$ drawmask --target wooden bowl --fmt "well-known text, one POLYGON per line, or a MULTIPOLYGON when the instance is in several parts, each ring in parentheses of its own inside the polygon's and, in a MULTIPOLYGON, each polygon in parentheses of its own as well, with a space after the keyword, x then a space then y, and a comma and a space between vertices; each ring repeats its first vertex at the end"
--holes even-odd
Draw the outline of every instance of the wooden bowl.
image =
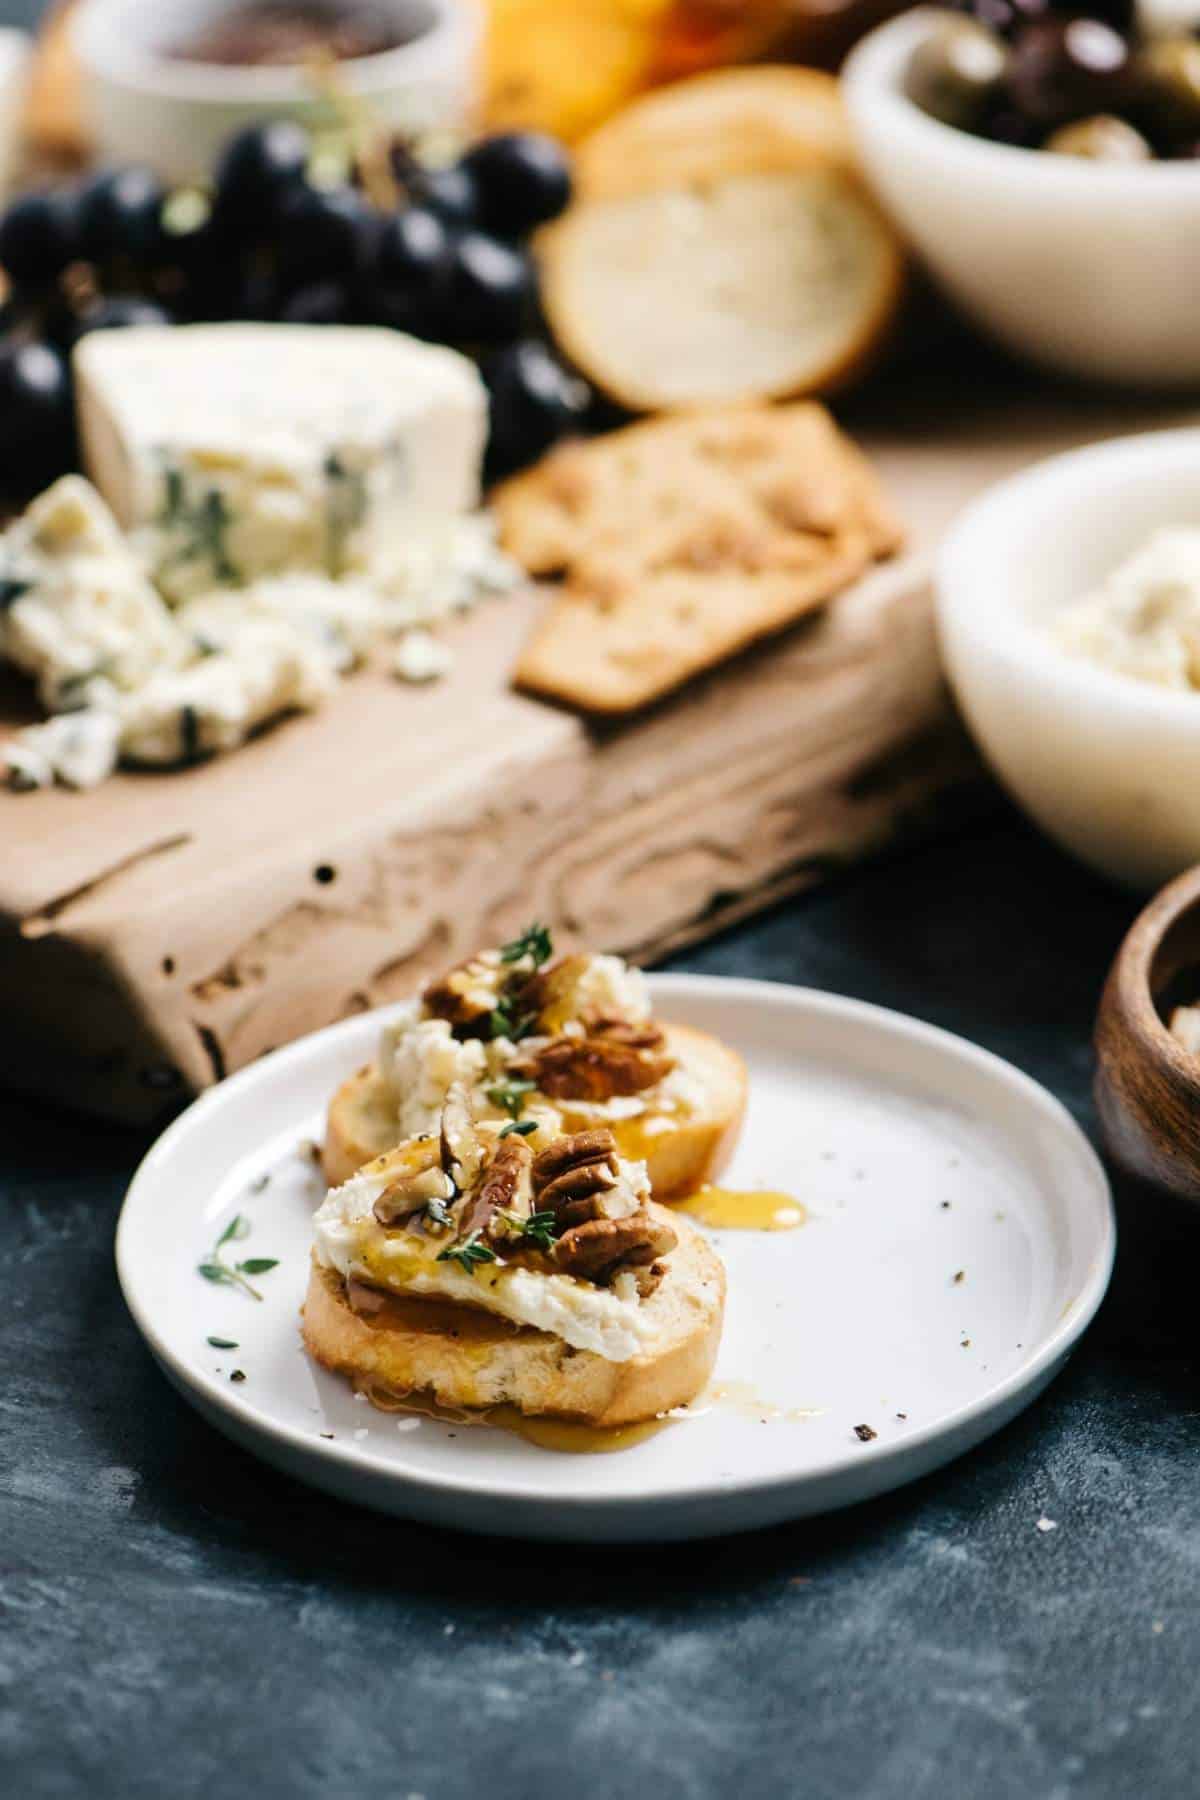
POLYGON ((1200 1000, 1200 870, 1199 866, 1176 878, 1145 908, 1127 934, 1110 971, 1099 1008, 1095 1042, 1098 1061, 1095 1092, 1105 1142, 1113 1159, 1127 1172, 1165 1188, 1183 1199, 1200 1202, 1200 1057, 1187 1052, 1168 1030, 1167 1019, 1172 1006, 1200 1000))

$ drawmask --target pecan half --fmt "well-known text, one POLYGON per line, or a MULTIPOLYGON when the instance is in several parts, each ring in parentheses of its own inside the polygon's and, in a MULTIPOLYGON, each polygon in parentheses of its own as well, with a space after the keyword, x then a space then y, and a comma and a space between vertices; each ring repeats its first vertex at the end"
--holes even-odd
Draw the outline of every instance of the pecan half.
POLYGON ((552 1098, 603 1101, 614 1097, 635 1095, 657 1084, 675 1067, 674 1059, 656 1050, 634 1046, 606 1036, 592 1036, 580 1038, 564 1037, 555 1039, 531 1054, 522 1064, 542 1092, 552 1098))
POLYGON ((645 1209, 619 1220, 595 1219, 572 1228, 559 1239, 555 1249, 555 1261, 566 1272, 605 1286, 624 1269, 636 1269, 650 1266, 676 1246, 678 1237, 671 1226, 655 1219, 645 1209))
POLYGON ((556 1142, 538 1156, 532 1170, 535 1210, 548 1210, 554 1213, 556 1227, 561 1230, 604 1215, 604 1208, 600 1197, 616 1187, 619 1179, 615 1141, 607 1129, 576 1134, 556 1142))
POLYGON ((530 1175, 533 1159, 532 1152, 523 1137, 512 1135, 499 1142, 485 1171, 480 1186, 468 1203, 459 1226, 460 1236, 466 1238, 476 1233, 502 1238, 506 1233, 504 1222, 496 1216, 503 1211, 523 1217, 529 1213, 532 1191, 530 1175))

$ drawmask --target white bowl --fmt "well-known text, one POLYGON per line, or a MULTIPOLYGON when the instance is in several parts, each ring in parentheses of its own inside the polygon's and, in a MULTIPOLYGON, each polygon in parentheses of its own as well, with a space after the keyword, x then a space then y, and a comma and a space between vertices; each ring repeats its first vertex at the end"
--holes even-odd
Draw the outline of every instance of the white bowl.
POLYGON ((1062 372, 1120 383, 1171 386, 1200 384, 1200 161, 1117 166, 992 143, 941 123, 921 111, 904 91, 907 72, 916 49, 947 22, 947 13, 922 7, 875 30, 852 53, 843 72, 844 92, 862 163, 885 208, 944 287, 978 323, 1018 354, 1062 372))
POLYGON ((1050 459, 992 488, 962 513, 941 548, 936 569, 939 622, 947 671, 969 727, 998 777, 1035 820, 1067 849, 1119 881, 1143 889, 1157 886, 1200 860, 1200 696, 1158 687, 1101 668, 1059 649, 1047 630, 1057 610, 1090 591, 1159 526, 1200 522, 1200 428, 1122 438, 1050 459))
MULTIPOLYGON (((230 8, 228 0, 83 0, 73 25, 90 130, 102 161, 147 163, 170 182, 202 181, 209 175, 222 145, 242 126, 262 118, 288 116, 313 124, 332 119, 328 98, 317 92, 307 71, 293 67, 230 67, 177 60, 165 53, 230 8)), ((381 125, 416 134, 468 126, 477 98, 481 20, 475 0, 373 0, 370 9, 377 17, 382 4, 402 28, 424 20, 425 29, 398 49, 339 62, 336 76, 347 97, 381 125)), ((348 14, 367 6, 367 0, 340 0, 348 14)))

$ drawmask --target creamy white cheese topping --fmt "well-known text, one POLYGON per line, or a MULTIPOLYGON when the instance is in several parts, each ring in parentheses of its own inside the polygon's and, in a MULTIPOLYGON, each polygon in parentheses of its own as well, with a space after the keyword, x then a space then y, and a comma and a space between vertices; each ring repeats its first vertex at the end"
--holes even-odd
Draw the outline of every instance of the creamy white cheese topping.
MULTIPOLYGON (((633 1283, 603 1289, 567 1275, 545 1274, 517 1265, 484 1264, 468 1275, 457 1263, 436 1260, 445 1242, 413 1231, 385 1232, 374 1219, 373 1205, 389 1184, 389 1176, 363 1172, 329 1193, 314 1218, 315 1253, 321 1265, 404 1294, 453 1300, 498 1314, 514 1323, 551 1333, 577 1349, 591 1351, 610 1361, 623 1362, 637 1355, 653 1335, 633 1283)), ((622 1163, 627 1180, 644 1195, 648 1190, 644 1165, 622 1163)))
POLYGON ((1053 636, 1064 650, 1118 673, 1143 681, 1185 691, 1200 689, 1200 527, 1184 526, 1161 529, 1107 577, 1095 593, 1067 607, 1052 625, 1053 636))
POLYGON ((652 1009, 646 979, 641 970, 628 965, 618 955, 590 955, 577 983, 575 1001, 577 1011, 618 1016, 632 1023, 642 1023, 650 1018, 652 1009))
POLYGON ((477 1040, 455 1040, 449 1023, 443 1019, 401 1020, 383 1028, 380 1050, 380 1067, 385 1083, 395 1097, 402 1137, 413 1137, 437 1132, 449 1087, 459 1082, 470 1091, 476 1088, 487 1073, 486 1047, 477 1040))

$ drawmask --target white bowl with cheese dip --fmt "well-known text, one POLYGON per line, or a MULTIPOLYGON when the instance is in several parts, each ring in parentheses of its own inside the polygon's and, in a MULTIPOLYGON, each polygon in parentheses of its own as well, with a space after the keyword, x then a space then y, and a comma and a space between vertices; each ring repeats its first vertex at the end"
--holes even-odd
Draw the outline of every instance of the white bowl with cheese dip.
MULTIPOLYGON (((243 126, 268 117, 294 117, 312 126, 339 122, 328 95, 308 67, 284 64, 236 64, 187 59, 178 52, 238 8, 238 0, 82 0, 73 23, 73 40, 82 71, 86 121, 101 161, 148 164, 172 183, 206 181, 222 146, 243 126)), ((330 71, 344 103, 371 123, 413 136, 468 129, 478 100, 481 16, 476 0, 336 0, 338 17, 375 27, 381 19, 395 30, 396 47, 337 61, 330 71)))
POLYGON ((969 728, 998 778, 1039 825, 1066 849, 1123 884, 1147 890, 1200 861, 1200 692, 1167 688, 1099 665, 1059 646, 1053 628, 1067 607, 1091 595, 1160 529, 1200 525, 1200 427, 1117 439, 1042 462, 989 490, 962 513, 941 548, 936 569, 939 623, 948 675, 969 728))

